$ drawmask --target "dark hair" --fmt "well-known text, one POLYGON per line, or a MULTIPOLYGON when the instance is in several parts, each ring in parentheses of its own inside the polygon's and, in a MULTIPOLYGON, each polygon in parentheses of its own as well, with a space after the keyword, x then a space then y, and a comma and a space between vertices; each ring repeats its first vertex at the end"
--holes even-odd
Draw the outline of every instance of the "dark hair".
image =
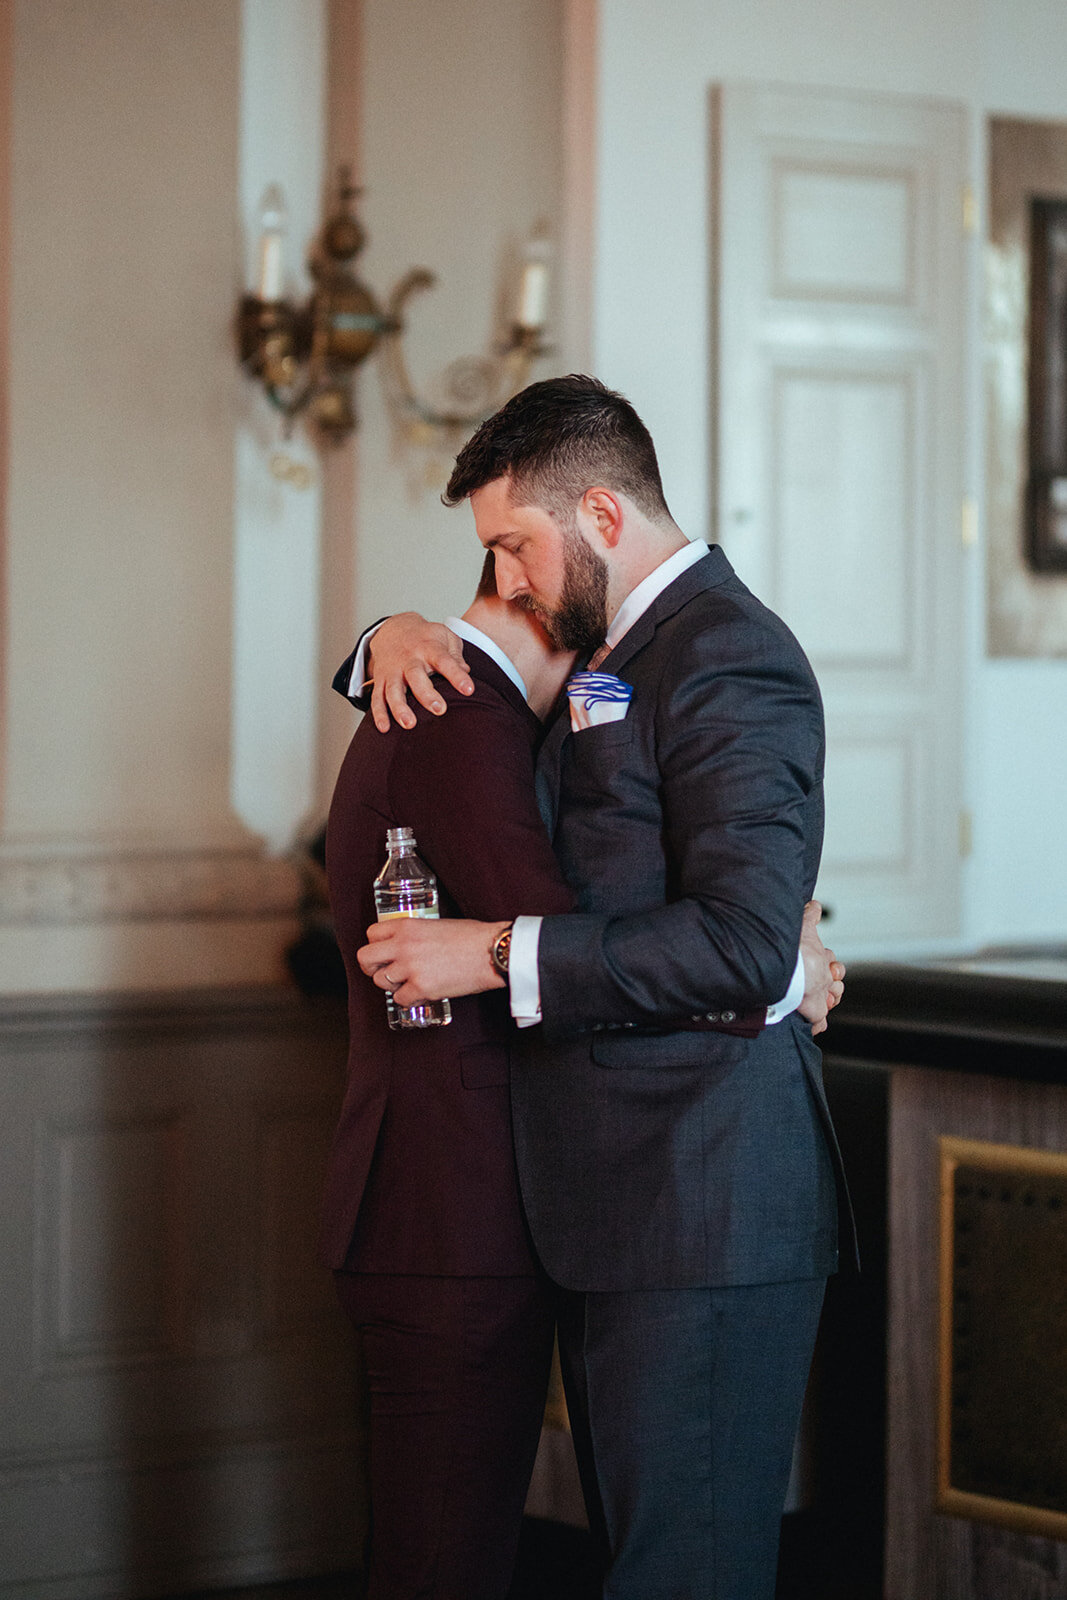
POLYGON ((669 516, 652 438, 629 401, 594 378, 575 374, 531 384, 486 420, 460 452, 442 499, 447 506, 455 505, 486 484, 510 475, 512 500, 539 506, 567 527, 572 521, 576 505, 588 488, 600 485, 625 494, 647 516, 657 521, 669 516))

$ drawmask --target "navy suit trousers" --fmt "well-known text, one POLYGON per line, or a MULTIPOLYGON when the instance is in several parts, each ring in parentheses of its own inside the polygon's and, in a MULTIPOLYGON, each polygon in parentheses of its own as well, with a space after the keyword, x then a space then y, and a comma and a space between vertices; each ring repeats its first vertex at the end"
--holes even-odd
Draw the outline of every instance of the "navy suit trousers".
POLYGON ((559 1333, 561 1360, 586 1503, 606 1568, 604 1600, 773 1600, 781 1515, 825 1285, 822 1277, 778 1284, 618 1292, 560 1292, 559 1333))

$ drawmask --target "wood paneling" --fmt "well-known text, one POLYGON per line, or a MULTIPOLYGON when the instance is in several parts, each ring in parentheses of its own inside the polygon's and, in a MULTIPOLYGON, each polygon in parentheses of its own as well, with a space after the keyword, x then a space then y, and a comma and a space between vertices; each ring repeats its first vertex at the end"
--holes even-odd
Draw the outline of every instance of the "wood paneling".
POLYGON ((156 997, 0 1000, 0 1120, 6 1133, 0 1212, 0 1597, 4 1600, 86 1600, 113 1594, 144 1596, 356 1565, 362 1541, 361 1422, 354 1347, 315 1249, 322 1171, 343 1082, 347 1029, 342 1007, 311 1005, 290 990, 263 988, 156 997))

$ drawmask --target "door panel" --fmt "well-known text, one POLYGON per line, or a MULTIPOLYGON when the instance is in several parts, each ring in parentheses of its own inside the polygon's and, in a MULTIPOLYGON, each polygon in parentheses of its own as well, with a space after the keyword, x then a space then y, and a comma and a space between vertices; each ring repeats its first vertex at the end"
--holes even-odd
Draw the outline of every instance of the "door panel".
POLYGON ((962 619, 961 546, 964 238, 960 221, 965 125, 961 109, 928 101, 736 85, 719 89, 714 96, 717 398, 717 534, 742 576, 795 630, 815 666, 827 707, 827 844, 818 893, 834 908, 833 942, 851 949, 954 937, 959 931, 960 702, 962 619))
POLYGON ((777 162, 773 203, 776 215, 775 254, 772 293, 779 298, 828 299, 907 304, 914 294, 914 186, 911 173, 874 173, 857 169, 821 167, 813 159, 806 164, 777 162))
POLYGON ((789 617, 804 618, 816 669, 858 663, 906 669, 914 652, 916 529, 914 515, 916 385, 911 374, 779 368, 773 372, 772 471, 777 492, 771 531, 776 556, 778 600, 789 617), (824 557, 817 567, 809 559, 813 547, 820 548, 824 557), (879 593, 878 608, 869 606, 871 593, 879 593), (825 582, 828 569, 834 574, 832 588, 825 582))

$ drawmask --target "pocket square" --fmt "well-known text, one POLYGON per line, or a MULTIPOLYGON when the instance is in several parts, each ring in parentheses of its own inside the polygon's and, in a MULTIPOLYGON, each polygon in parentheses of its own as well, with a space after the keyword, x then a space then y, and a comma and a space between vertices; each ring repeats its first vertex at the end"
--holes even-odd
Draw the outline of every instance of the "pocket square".
POLYGON ((632 686, 611 674, 587 671, 574 675, 567 683, 572 731, 576 732, 605 723, 622 720, 626 717, 633 691, 632 686))

